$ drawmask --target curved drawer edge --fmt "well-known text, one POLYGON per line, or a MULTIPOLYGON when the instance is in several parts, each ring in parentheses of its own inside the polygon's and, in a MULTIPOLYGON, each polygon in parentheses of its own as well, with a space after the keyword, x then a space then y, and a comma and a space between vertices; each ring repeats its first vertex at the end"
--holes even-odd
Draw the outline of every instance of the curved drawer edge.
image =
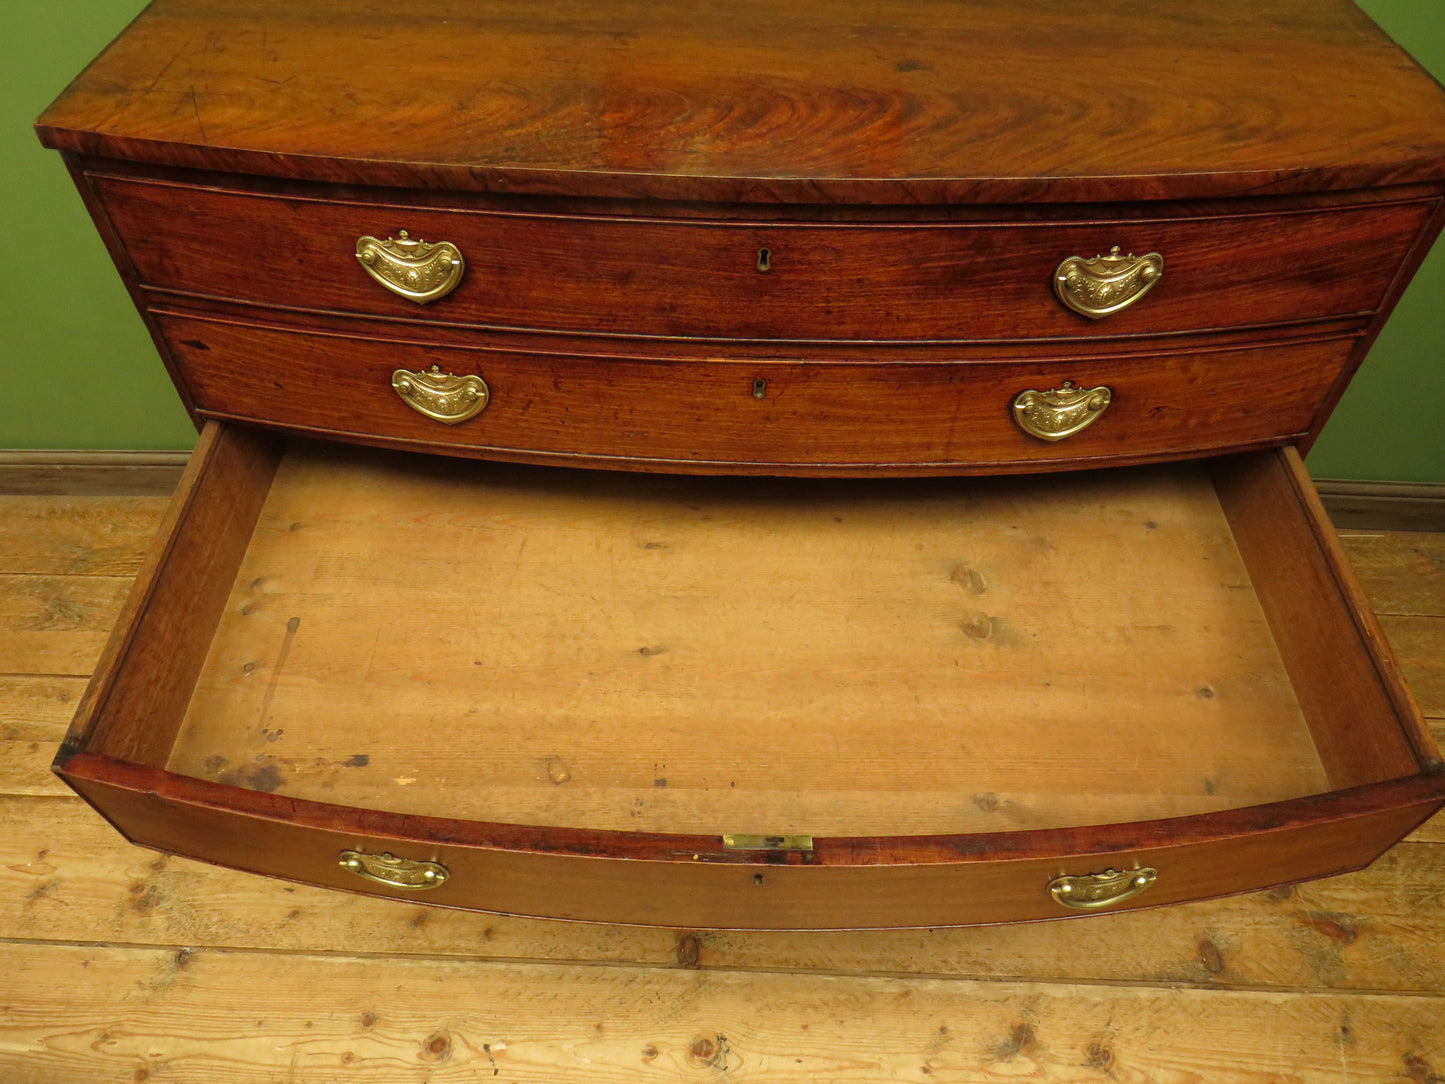
POLYGON ((728 851, 720 838, 495 824, 372 811, 244 789, 63 748, 55 766, 58 773, 133 843, 221 865, 309 884, 461 909, 582 921, 714 929, 851 929, 953 926, 1060 918, 1085 913, 1059 907, 1046 891, 1053 878, 1149 867, 1159 870, 1158 884, 1112 909, 1132 909, 1222 896, 1353 870, 1368 864, 1445 804, 1445 773, 1419 774, 1317 795, 1231 810, 1176 818, 1042 831, 906 837, 818 838, 810 851, 728 851), (452 873, 447 882, 424 896, 357 879, 337 859, 350 848, 444 863, 452 873))
POLYGON ((918 211, 910 220, 810 221, 805 210, 790 222, 756 216, 751 203, 718 206, 710 216, 663 202, 629 212, 470 206, 464 197, 443 205, 402 192, 231 182, 229 178, 135 175, 102 161, 79 176, 120 237, 141 287, 243 302, 311 308, 356 316, 418 316, 414 301, 379 286, 356 263, 356 245, 365 236, 380 241, 403 227, 413 239, 446 240, 471 268, 422 320, 443 325, 488 324, 543 330, 671 337, 856 339, 886 330, 886 338, 1110 338, 1122 332, 1168 333, 1375 311, 1384 303, 1398 267, 1429 220, 1437 194, 1428 191, 1403 201, 1396 191, 1348 200, 1321 194, 1309 201, 1200 206, 1165 201, 1111 216, 1069 203, 918 211), (1053 284, 1062 260, 1102 258, 1117 245, 1122 252, 1157 253, 1170 267, 1153 298, 1137 307, 1115 306, 1102 325, 1056 297, 1053 284), (287 238, 268 252, 266 273, 217 251, 214 237, 287 238))
POLYGON ((157 322, 170 347, 178 376, 202 416, 250 421, 307 433, 461 455, 686 472, 888 474, 1054 469, 1056 463, 1145 462, 1283 443, 1308 430, 1322 400, 1359 348, 1355 334, 1120 356, 905 362, 876 367, 837 360, 728 358, 669 360, 526 354, 234 322, 201 316, 159 315, 157 322), (1014 419, 1021 393, 1098 385, 1113 389, 1106 413, 1065 441, 1028 435, 1014 419), (481 379, 489 390, 484 413, 464 425, 444 424, 405 402, 393 385, 399 368, 481 379))
POLYGON ((1269 450, 1295 444, 1307 435, 1301 430, 1242 441, 1197 446, 1162 452, 1095 454, 1045 460, 963 459, 896 463, 882 460, 840 463, 787 460, 697 459, 598 454, 540 450, 507 446, 449 444, 391 437, 364 431, 290 425, 251 415, 199 410, 196 415, 206 421, 268 430, 304 438, 449 457, 553 467, 628 472, 697 475, 840 478, 893 477, 987 477, 1134 467, 1269 450))

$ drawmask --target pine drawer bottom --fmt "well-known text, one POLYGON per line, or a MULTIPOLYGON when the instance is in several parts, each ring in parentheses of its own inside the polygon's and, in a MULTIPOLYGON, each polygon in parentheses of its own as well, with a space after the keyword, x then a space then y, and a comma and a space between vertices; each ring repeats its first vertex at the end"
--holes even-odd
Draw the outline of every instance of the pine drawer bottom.
POLYGON ((1365 865, 1445 801, 1445 774, 1290 449, 1172 466, 1014 479, 819 481, 621 475, 457 461, 294 441, 214 422, 206 430, 149 568, 141 577, 56 765, 57 770, 133 841, 271 876, 455 907, 573 919, 710 928, 870 928, 1027 920, 1178 902, 1324 875, 1365 865))

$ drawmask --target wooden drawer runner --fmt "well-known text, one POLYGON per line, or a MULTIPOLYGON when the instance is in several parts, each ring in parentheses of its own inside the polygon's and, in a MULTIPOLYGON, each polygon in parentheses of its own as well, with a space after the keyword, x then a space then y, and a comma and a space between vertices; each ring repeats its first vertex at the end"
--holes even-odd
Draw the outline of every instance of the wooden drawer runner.
POLYGON ((879 225, 771 223, 486 212, 257 194, 98 175, 90 177, 144 287, 196 295, 304 309, 493 326, 627 335, 779 340, 985 340, 1121 336, 1286 323, 1374 311, 1435 204, 1428 199, 1172 218, 1166 212, 1129 219, 879 225), (1164 277, 1132 307, 1095 321, 1069 310, 1054 296, 1051 282, 1062 260, 1106 255, 1113 245, 1140 255, 1157 251, 1164 257, 1164 277), (394 238, 404 229, 415 239, 456 243, 468 267, 455 291, 425 307, 397 296, 367 276, 354 254, 359 237, 394 238), (758 270, 765 249, 768 272, 758 270))
POLYGON ((700 360, 570 356, 489 350, 267 327, 162 312, 156 318, 176 362, 176 373, 202 414, 270 423, 362 440, 405 441, 462 454, 517 458, 591 460, 664 469, 751 469, 783 472, 862 471, 882 464, 889 472, 1002 469, 1114 459, 1137 460, 1285 441, 1306 430, 1357 340, 1347 336, 1178 353, 1118 352, 1108 356, 941 363, 764 360, 742 357, 700 360), (1015 423, 1010 405, 1022 391, 1058 388, 1065 382, 1111 388, 1112 402, 1090 427, 1054 443, 1027 434, 1015 423), (491 392, 485 410, 459 425, 442 424, 410 408, 392 387, 398 369, 422 372, 435 365, 444 373, 481 376, 491 392))
POLYGON ((1332 873, 1366 863, 1445 801, 1440 762, 1338 553, 1295 455, 1288 449, 1175 466, 1007 480, 755 480, 569 472, 296 442, 212 423, 173 505, 169 533, 141 579, 57 763, 63 775, 135 841, 243 869, 418 902, 565 918, 719 928, 828 928, 963 924, 1083 914, 1050 895, 1051 881, 1121 871, 1153 882, 1118 908, 1176 902, 1332 873))

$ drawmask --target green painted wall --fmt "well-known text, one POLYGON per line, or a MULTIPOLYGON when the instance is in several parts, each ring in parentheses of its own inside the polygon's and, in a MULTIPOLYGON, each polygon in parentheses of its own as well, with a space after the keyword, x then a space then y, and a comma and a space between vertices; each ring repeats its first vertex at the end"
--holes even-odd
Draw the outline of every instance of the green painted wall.
MULTIPOLYGON (((1411 284, 1323 432, 1308 461, 1314 477, 1390 480, 1445 483, 1445 430, 1438 405, 1445 396, 1445 243, 1437 243, 1411 284)), ((1445 81, 1445 22, 1439 0, 1356 0, 1378 24, 1440 80, 1445 81)))
MULTIPOLYGON (((194 434, 57 156, 38 147, 30 123, 72 76, 144 6, 141 0, 0 0, 0 42, 7 44, 0 70, 0 203, 12 256, 0 263, 0 368, 6 379, 0 395, 0 448, 173 449, 190 447, 194 434)), ((1442 243, 1425 264, 1324 433, 1309 463, 1316 476, 1445 482, 1445 432, 1437 405, 1445 400, 1445 247, 1442 243)), ((1436 0, 1362 0, 1362 7, 1436 75, 1445 79, 1445 23, 1436 0)))
POLYGON ((189 448, 196 435, 57 154, 41 149, 30 127, 35 118, 77 72, 143 8, 143 0, 0 0, 0 42, 5 44, 0 69, 0 216, 5 224, 10 255, 0 263, 0 372, 6 376, 0 395, 0 448, 173 449, 189 448), (28 258, 16 258, 22 246, 28 258))

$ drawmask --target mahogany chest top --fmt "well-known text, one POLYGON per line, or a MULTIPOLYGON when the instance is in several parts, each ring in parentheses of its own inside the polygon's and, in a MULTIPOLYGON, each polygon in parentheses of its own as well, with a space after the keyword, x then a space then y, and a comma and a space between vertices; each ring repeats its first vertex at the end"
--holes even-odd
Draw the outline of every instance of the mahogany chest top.
POLYGON ((1445 95, 1348 0, 1254 0, 1248 3, 1033 0, 871 0, 855 3, 718 0, 660 5, 643 0, 305 0, 157 0, 44 114, 37 127, 46 144, 64 151, 178 166, 331 182, 557 195, 812 204, 942 204, 1182 199, 1325 191, 1445 179, 1445 95))

